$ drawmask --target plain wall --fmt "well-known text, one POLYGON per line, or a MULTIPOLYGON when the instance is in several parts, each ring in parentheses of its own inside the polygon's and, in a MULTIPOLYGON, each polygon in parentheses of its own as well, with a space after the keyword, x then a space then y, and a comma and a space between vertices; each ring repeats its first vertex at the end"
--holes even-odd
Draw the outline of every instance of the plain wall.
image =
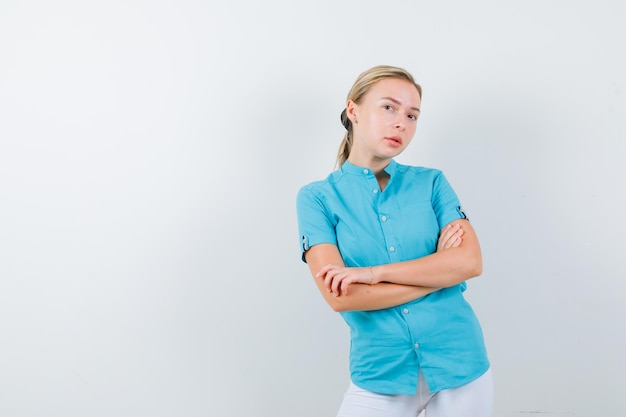
POLYGON ((624 345, 624 235, 626 129, 624 11, 620 1, 362 1, 55 1, 4 1, 0 2, 0 415, 9 417, 78 416, 334 416, 348 382, 348 331, 342 319, 325 305, 300 257, 294 198, 299 187, 331 172, 343 129, 338 119, 350 86, 360 72, 376 64, 398 65, 411 71, 424 88, 423 110, 413 144, 397 161, 442 169, 456 190, 482 242, 484 276, 470 281, 467 294, 483 325, 496 385, 496 416, 621 417, 626 409, 624 345))

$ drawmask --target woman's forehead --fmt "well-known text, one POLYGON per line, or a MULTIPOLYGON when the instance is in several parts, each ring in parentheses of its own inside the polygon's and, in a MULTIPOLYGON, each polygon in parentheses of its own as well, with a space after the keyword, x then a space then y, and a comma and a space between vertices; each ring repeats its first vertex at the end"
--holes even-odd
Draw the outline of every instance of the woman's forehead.
POLYGON ((373 100, 390 99, 399 103, 418 108, 421 101, 418 91, 414 84, 407 80, 392 78, 387 78, 378 82, 372 86, 364 98, 373 100))

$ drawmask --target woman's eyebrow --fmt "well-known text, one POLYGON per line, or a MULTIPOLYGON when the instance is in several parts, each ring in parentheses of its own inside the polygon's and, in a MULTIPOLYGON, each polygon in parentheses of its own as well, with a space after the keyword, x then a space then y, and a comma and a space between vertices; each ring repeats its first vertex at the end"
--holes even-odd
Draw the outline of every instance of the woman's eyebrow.
MULTIPOLYGON (((387 100, 391 101, 395 104, 397 105, 401 105, 402 103, 399 101, 391 97, 383 97, 379 100, 387 100)), ((419 108, 415 107, 411 107, 411 109, 417 111, 417 112, 421 112, 419 108)))

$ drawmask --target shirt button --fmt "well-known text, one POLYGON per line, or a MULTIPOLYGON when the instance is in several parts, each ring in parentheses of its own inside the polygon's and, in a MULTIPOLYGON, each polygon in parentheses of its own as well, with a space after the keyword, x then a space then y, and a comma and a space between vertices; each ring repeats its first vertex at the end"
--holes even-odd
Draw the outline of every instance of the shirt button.
POLYGON ((414 346, 415 349, 418 349, 419 347, 419 343, 415 343, 414 346))
POLYGON ((382 216, 381 219, 384 223, 385 222, 387 221, 387 217, 386 216, 382 216))
POLYGON ((395 247, 391 246, 389 249, 390 252, 395 252, 395 247))
POLYGON ((379 190, 377 189, 373 189, 373 193, 375 193, 375 194, 379 192, 379 190))
POLYGON ((403 311, 404 314, 408 314, 409 312, 408 308, 404 308, 403 311))
POLYGON ((366 174, 370 173, 369 172, 368 169, 363 169, 363 173, 366 174))

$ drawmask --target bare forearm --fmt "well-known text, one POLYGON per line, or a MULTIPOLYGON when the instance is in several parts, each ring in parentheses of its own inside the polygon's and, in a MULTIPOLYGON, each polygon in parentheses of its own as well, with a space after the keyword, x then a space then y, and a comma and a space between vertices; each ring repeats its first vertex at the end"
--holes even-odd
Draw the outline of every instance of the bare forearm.
MULTIPOLYGON (((411 285, 402 285, 387 283, 382 283, 374 285, 360 284, 351 284, 350 291, 347 295, 341 295, 337 296, 327 292, 323 295, 327 302, 333 310, 338 312, 351 311, 362 311, 377 310, 397 306, 424 296, 437 290, 439 288, 429 288, 411 285)), ((322 282, 317 284, 323 286, 323 279, 322 282)))
POLYGON ((408 261, 376 266, 372 268, 375 283, 390 282, 399 284, 441 288, 448 287, 482 274, 482 263, 480 255, 464 252, 457 247, 443 252, 438 252, 425 257, 408 261))

